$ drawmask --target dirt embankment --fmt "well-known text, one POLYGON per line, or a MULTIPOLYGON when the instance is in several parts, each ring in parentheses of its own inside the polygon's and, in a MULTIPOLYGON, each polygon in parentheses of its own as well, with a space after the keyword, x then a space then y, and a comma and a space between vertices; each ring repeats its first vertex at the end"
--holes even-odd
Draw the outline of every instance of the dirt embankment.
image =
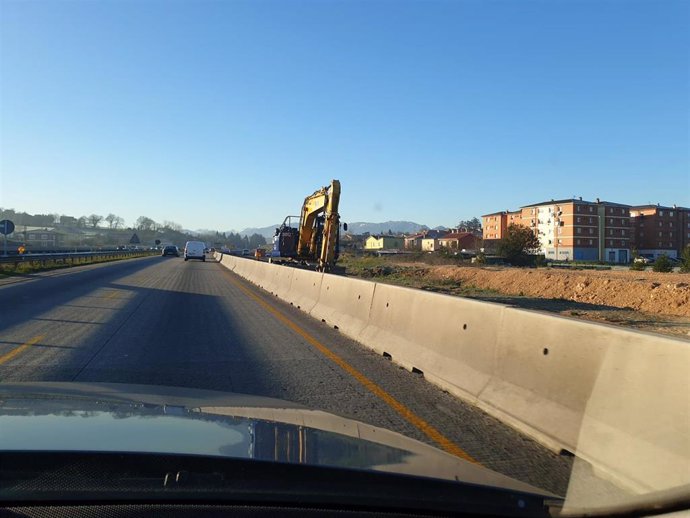
POLYGON ((570 271, 543 269, 483 268, 450 266, 428 266, 428 277, 446 281, 455 280, 484 289, 490 289, 504 294, 555 299, 564 299, 589 304, 631 309, 653 314, 690 317, 690 275, 686 274, 622 271, 570 271))

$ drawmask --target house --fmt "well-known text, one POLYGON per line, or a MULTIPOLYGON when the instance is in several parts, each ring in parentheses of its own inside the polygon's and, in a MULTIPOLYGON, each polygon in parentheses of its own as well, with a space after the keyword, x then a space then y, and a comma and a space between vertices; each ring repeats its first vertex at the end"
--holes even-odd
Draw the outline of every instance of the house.
POLYGON ((440 250, 439 239, 434 237, 430 237, 422 239, 421 243, 421 249, 424 251, 431 252, 435 251, 440 250))
MULTIPOLYGON (((437 239, 449 233, 445 230, 431 229, 433 230, 426 230, 420 233, 411 236, 405 237, 405 248, 408 249, 417 250, 421 249, 427 251, 423 245, 423 239, 437 239)), ((427 243, 427 247, 430 245, 427 243)))
POLYGON ((61 246, 63 234, 54 228, 50 227, 43 227, 23 226, 21 230, 19 228, 15 229, 14 235, 14 239, 22 240, 29 248, 38 249, 52 249, 61 246))
POLYGON ((455 232, 446 235, 438 239, 438 243, 439 247, 451 250, 455 250, 459 251, 464 250, 476 250, 478 239, 472 232, 455 232))
POLYGON ((404 237, 404 248, 408 250, 416 250, 421 249, 422 240, 425 236, 424 232, 416 234, 409 236, 404 237))
POLYGON ((385 235, 378 236, 374 235, 367 237, 364 243, 364 250, 399 250, 404 248, 404 238, 399 236, 385 235))

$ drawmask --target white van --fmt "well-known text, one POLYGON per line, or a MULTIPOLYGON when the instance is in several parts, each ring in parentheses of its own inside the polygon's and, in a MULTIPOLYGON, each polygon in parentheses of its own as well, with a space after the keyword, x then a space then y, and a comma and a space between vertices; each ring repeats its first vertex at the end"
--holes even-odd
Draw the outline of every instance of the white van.
POLYGON ((205 262, 205 243, 198 241, 189 241, 185 243, 184 254, 184 260, 186 261, 191 258, 192 259, 200 259, 205 262))

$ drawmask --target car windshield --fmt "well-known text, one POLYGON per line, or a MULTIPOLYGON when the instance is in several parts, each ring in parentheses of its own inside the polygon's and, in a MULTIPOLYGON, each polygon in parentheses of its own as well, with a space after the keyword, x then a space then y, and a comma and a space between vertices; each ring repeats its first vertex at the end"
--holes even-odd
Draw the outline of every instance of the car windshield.
MULTIPOLYGON (((37 383, 43 398, 61 382, 76 388, 118 383, 133 405, 149 405, 145 389, 203 390, 270 398, 359 423, 311 429, 272 427, 276 460, 281 429, 298 463, 310 457, 312 439, 347 429, 352 433, 329 452, 328 465, 382 473, 402 469, 421 480, 449 478, 414 446, 354 446, 357 426, 399 434, 462 462, 443 472, 464 473, 472 484, 531 489, 572 513, 679 511, 690 496, 690 140, 689 120, 690 2, 683 0, 582 1, 496 0, 226 1, 0 0, 0 403, 17 383, 37 383)), ((241 428, 253 431, 238 443, 256 453, 262 424, 218 424, 228 411, 199 395, 192 403, 171 403, 156 392, 165 419, 140 418, 69 407, 27 428, 48 431, 35 455, 57 440, 101 425, 109 428, 91 447, 109 452, 121 448, 121 434, 172 427, 188 417, 188 444, 182 433, 151 452, 189 453, 192 443, 217 445, 241 428)), ((37 415, 29 406, 0 406, 0 427, 18 434, 0 452, 19 451, 25 425, 13 412, 37 415)), ((282 415, 290 426, 305 426, 306 416, 282 415)), ((268 410, 245 418, 271 420, 279 414, 268 410)))

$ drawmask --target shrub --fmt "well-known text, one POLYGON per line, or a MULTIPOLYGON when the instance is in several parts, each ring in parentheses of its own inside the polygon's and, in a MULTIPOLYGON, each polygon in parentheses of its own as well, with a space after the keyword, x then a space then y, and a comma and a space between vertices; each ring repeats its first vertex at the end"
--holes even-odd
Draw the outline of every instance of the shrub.
POLYGON ((645 263, 641 261, 637 261, 633 260, 633 261, 630 265, 630 270, 639 271, 643 271, 647 268, 645 263))
POLYGON ((653 272, 660 272, 667 273, 672 271, 673 266, 667 255, 663 254, 658 257, 653 265, 653 272))

